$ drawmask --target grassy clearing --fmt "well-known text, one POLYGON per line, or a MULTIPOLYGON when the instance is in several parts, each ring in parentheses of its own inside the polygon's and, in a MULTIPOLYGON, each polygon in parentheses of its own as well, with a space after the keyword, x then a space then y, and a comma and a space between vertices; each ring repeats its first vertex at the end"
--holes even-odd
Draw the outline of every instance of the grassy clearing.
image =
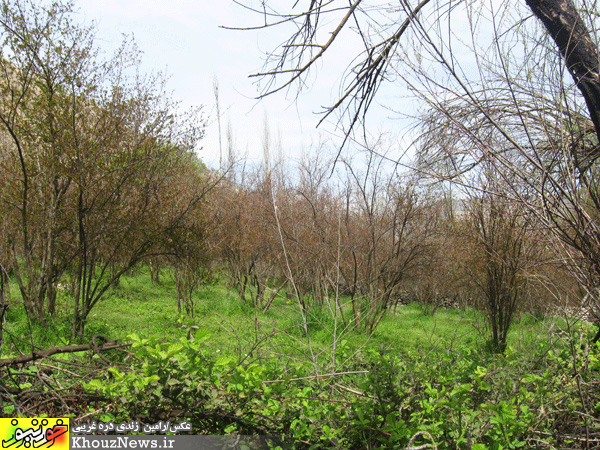
MULTIPOLYGON (((350 359, 362 351, 371 350, 394 354, 408 350, 452 352, 457 349, 484 350, 487 334, 484 316, 476 310, 437 309, 433 315, 428 307, 416 304, 394 307, 383 319, 373 334, 369 337, 349 323, 343 323, 339 316, 336 320, 327 306, 306 312, 310 341, 309 347, 300 313, 296 304, 283 296, 275 300, 267 312, 257 312, 221 283, 203 287, 194 294, 195 316, 191 319, 178 314, 174 282, 165 271, 160 284, 152 283, 148 269, 143 267, 131 275, 125 276, 92 311, 86 329, 87 337, 98 334, 114 339, 127 340, 132 333, 142 337, 154 337, 161 342, 175 342, 185 333, 184 326, 193 326, 204 330, 212 336, 204 343, 208 352, 234 355, 238 357, 252 351, 258 345, 263 353, 272 350, 273 355, 284 354, 290 357, 306 360, 316 357, 320 361, 334 360, 333 356, 342 352, 350 359)), ((72 300, 62 291, 58 298, 58 315, 47 329, 29 324, 23 309, 18 306, 18 290, 13 286, 13 301, 18 307, 11 308, 7 321, 10 334, 3 349, 3 356, 14 353, 17 341, 21 349, 35 345, 45 347, 70 343, 69 304, 72 300)), ((509 340, 509 347, 514 351, 534 347, 546 338, 547 330, 564 325, 560 319, 538 319, 524 314, 513 326, 509 340)))
MULTIPOLYGON (((195 293, 195 316, 192 320, 178 316, 174 283, 168 276, 163 276, 161 285, 152 283, 147 269, 140 269, 135 275, 124 277, 118 287, 93 310, 88 326, 89 334, 103 334, 110 338, 126 339, 132 332, 142 337, 156 336, 162 342, 173 342, 181 337, 183 323, 207 330, 211 337, 206 344, 209 352, 237 355, 250 351, 259 340, 262 347, 300 358, 310 356, 301 316, 297 306, 283 297, 277 299, 266 313, 257 312, 249 305, 243 303, 234 292, 228 291, 223 284, 203 287, 195 293)), ((351 357, 354 352, 369 349, 394 353, 407 350, 444 351, 467 348, 482 352, 487 338, 485 320, 481 313, 472 309, 437 309, 432 316, 428 308, 417 304, 395 307, 381 322, 371 337, 338 319, 336 322, 327 308, 310 310, 306 315, 313 353, 325 359, 341 347, 351 357)), ((556 319, 541 320, 525 315, 515 322, 510 335, 509 344, 513 351, 534 346, 545 337, 547 330, 557 325, 556 319)))

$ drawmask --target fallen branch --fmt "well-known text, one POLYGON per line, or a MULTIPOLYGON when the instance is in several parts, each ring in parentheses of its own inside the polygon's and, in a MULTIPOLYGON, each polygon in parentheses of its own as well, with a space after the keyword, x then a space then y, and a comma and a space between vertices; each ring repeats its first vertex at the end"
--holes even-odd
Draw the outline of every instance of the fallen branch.
POLYGON ((96 344, 95 341, 91 344, 70 345, 54 347, 29 354, 16 357, 0 359, 0 367, 8 366, 18 364, 22 364, 44 358, 61 353, 73 353, 92 350, 97 353, 101 351, 126 347, 131 346, 131 343, 118 344, 118 340, 107 340, 100 345, 96 344))
POLYGON ((365 394, 366 393, 353 389, 349 388, 345 386, 335 383, 334 385, 338 388, 347 392, 360 396, 368 397, 372 399, 377 399, 377 397, 365 394))
POLYGON ((437 450, 437 446, 431 434, 426 431, 419 431, 413 436, 409 442, 408 446, 401 450, 417 450, 432 449, 437 450), (433 442, 430 444, 425 444, 417 446, 414 446, 414 441, 418 438, 423 436, 428 438, 433 442))
POLYGON ((572 440, 585 443, 600 443, 600 438, 589 438, 584 436, 580 436, 570 435, 558 433, 551 433, 539 431, 534 431, 534 433, 542 436, 549 437, 558 438, 568 440, 572 440))
POLYGON ((295 381, 307 380, 324 378, 329 377, 333 377, 346 375, 361 374, 366 374, 370 371, 354 371, 352 372, 344 372, 336 373, 322 374, 316 375, 297 378, 274 380, 266 380, 262 382, 263 384, 276 383, 281 383, 295 381))

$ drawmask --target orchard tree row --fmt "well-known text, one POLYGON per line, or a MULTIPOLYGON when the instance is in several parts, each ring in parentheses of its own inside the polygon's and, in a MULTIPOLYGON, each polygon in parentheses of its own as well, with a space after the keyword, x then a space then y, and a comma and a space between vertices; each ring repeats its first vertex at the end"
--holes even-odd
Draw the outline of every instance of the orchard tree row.
POLYGON ((140 70, 139 52, 131 41, 125 40, 112 57, 104 57, 94 42, 94 29, 74 22, 73 5, 67 2, 44 3, 33 1, 5 0, 0 6, 0 272, 15 280, 29 319, 43 324, 56 313, 57 286, 66 286, 70 295, 68 310, 72 317, 73 337, 82 337, 88 314, 105 293, 128 270, 156 253, 182 259, 189 250, 188 241, 202 242, 203 224, 199 212, 205 196, 215 179, 209 177, 194 152, 205 127, 200 109, 183 114, 165 91, 165 81, 163 75, 145 75, 140 70))
POLYGON ((483 310, 489 320, 491 345, 500 350, 504 348, 512 320, 524 312, 540 315, 556 312, 558 307, 580 303, 584 294, 563 262, 556 259, 545 231, 535 217, 518 202, 491 194, 492 187, 502 182, 493 171, 481 171, 479 189, 452 190, 442 184, 432 184, 412 173, 400 173, 376 152, 357 153, 353 159, 338 162, 333 176, 330 161, 308 156, 293 169, 280 162, 272 168, 265 164, 254 171, 244 170, 232 174, 209 195, 207 212, 213 222, 208 236, 212 268, 222 270, 229 289, 244 302, 265 313, 278 297, 297 305, 301 314, 310 315, 316 308, 336 317, 342 326, 355 328, 371 334, 385 314, 401 303, 416 301, 429 305, 432 314, 438 306, 473 307, 483 310))
MULTIPOLYGON (((553 259, 568 268, 597 319, 600 308, 600 192, 599 188, 600 84, 600 43, 597 3, 584 0, 526 0, 522 2, 406 0, 394 4, 356 0, 348 2, 312 0, 286 5, 268 1, 257 9, 250 0, 244 5, 255 13, 253 20, 250 15, 248 29, 277 27, 284 37, 267 52, 263 69, 255 74, 264 96, 295 88, 301 91, 314 81, 310 72, 341 67, 342 73, 328 75, 339 80, 338 95, 324 111, 323 122, 337 115, 339 128, 345 137, 342 149, 355 141, 377 156, 382 150, 369 144, 370 110, 381 103, 393 117, 412 121, 408 134, 415 137, 411 147, 417 160, 411 165, 422 178, 460 187, 469 204, 459 210, 463 218, 470 216, 475 235, 483 249, 481 276, 475 278, 490 305, 495 305, 497 298, 508 304, 516 303, 518 282, 530 256, 553 259), (354 43, 342 52, 339 41, 354 43)), ((566 296, 555 287, 568 288, 561 276, 532 277, 546 281, 547 289, 561 303, 566 296)), ((402 166, 406 148, 387 157, 402 166)), ((508 318, 492 306, 491 315, 508 318)))
MULTIPOLYGON (((502 71, 512 57, 499 46, 478 66, 488 99, 476 96, 455 72, 453 84, 436 83, 414 61, 416 92, 430 103, 419 118, 415 171, 399 170, 400 165, 391 163, 383 143, 365 144, 366 152, 331 161, 307 157, 293 169, 285 160, 271 165, 269 143, 265 141, 265 164, 254 170, 231 167, 219 174, 206 169, 195 155, 205 127, 201 110, 182 113, 166 92, 163 76, 142 74, 136 46, 127 39, 109 59, 95 46, 93 29, 75 23, 72 3, 44 4, 28 0, 3 0, 0 17, 1 54, 0 65, 0 260, 4 294, 7 278, 14 279, 30 320, 44 323, 57 312, 57 289, 67 289, 64 308, 72 317, 72 336, 82 338, 88 314, 125 272, 144 262, 158 282, 161 268, 168 267, 175 281, 180 312, 194 315, 194 289, 220 272, 241 301, 265 312, 280 295, 297 305, 303 317, 314 308, 325 308, 347 326, 372 333, 384 315, 401 301, 417 300, 431 305, 432 311, 443 302, 483 309, 488 315, 493 346, 503 350, 511 321, 521 312, 545 313, 558 305, 577 303, 586 295, 596 304, 598 203, 595 152, 597 140, 590 122, 580 112, 581 98, 552 96, 554 91, 577 90, 558 75, 550 79, 547 94, 541 94, 531 75, 502 71), (502 86, 495 83, 508 83, 510 96, 501 98, 502 86), (428 81, 441 91, 425 92, 428 81), (460 88, 472 95, 460 96, 460 88)), ((548 45, 539 45, 536 55, 548 62, 553 61, 548 45)), ((527 45, 529 29, 512 29, 527 45)), ((3 294, 1 312, 6 310, 7 296, 3 294)), ((442 66, 451 72, 451 64, 442 60, 442 66)))

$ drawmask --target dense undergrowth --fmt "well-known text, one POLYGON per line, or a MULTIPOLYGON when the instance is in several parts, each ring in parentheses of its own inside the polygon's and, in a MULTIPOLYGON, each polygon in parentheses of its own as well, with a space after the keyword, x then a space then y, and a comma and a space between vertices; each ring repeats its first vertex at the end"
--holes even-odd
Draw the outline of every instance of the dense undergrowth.
MULTIPOLYGON (((178 318, 171 284, 153 285, 144 272, 123 281, 97 310, 88 327, 89 336, 100 334, 133 342, 131 350, 82 357, 66 356, 47 364, 65 379, 57 382, 52 402, 43 396, 36 404, 40 414, 64 413, 78 420, 129 421, 190 420, 195 434, 258 434, 278 436, 285 448, 330 448, 353 449, 387 448, 488 449, 536 448, 574 449, 600 447, 600 349, 586 345, 594 331, 566 319, 522 317, 513 329, 507 350, 500 355, 487 349, 485 323, 476 310, 438 310, 434 312, 420 305, 401 306, 390 312, 370 338, 329 313, 327 308, 307 312, 306 329, 294 304, 282 297, 267 313, 256 313, 218 284, 197 293, 195 318, 178 318)), ((55 319, 47 332, 25 322, 23 313, 15 306, 10 313, 2 357, 30 351, 35 343, 41 347, 69 343, 67 317, 55 319)), ((25 389, 41 377, 41 367, 4 367, 0 385, 25 389)), ((5 416, 32 413, 3 405, 5 416)))
POLYGON ((264 434, 285 436, 300 448, 405 448, 414 436, 420 434, 411 444, 435 443, 437 448, 454 449, 553 448, 586 448, 587 443, 595 443, 600 435, 598 412, 600 381, 597 376, 600 365, 596 351, 582 350, 577 342, 561 342, 562 346, 540 345, 532 355, 513 353, 498 355, 462 349, 446 352, 404 351, 393 355, 371 350, 356 356, 333 373, 300 361, 247 357, 241 360, 229 355, 207 356, 203 350, 211 335, 201 330, 176 343, 164 345, 152 339, 133 338, 140 362, 127 370, 111 369, 105 377, 91 381, 87 386, 109 399, 102 410, 101 419, 120 421, 139 419, 155 421, 185 417, 192 422, 196 433, 264 434))

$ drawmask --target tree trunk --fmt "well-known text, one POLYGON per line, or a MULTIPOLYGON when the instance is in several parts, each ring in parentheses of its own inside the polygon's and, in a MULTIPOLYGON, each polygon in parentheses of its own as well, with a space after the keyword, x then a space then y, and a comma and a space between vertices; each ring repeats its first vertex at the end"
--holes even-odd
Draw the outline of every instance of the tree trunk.
MULTIPOLYGON (((599 49, 594 43, 586 26, 578 12, 572 0, 526 0, 527 4, 538 19, 542 21, 546 29, 556 44, 562 56, 570 73, 584 97, 596 134, 600 141, 600 56, 599 49)), ((585 155, 594 158, 598 156, 598 152, 594 155, 585 155)))
POLYGON ((0 262, 0 352, 1 352, 4 340, 4 332, 5 314, 9 307, 9 282, 8 275, 2 264, 0 262))

